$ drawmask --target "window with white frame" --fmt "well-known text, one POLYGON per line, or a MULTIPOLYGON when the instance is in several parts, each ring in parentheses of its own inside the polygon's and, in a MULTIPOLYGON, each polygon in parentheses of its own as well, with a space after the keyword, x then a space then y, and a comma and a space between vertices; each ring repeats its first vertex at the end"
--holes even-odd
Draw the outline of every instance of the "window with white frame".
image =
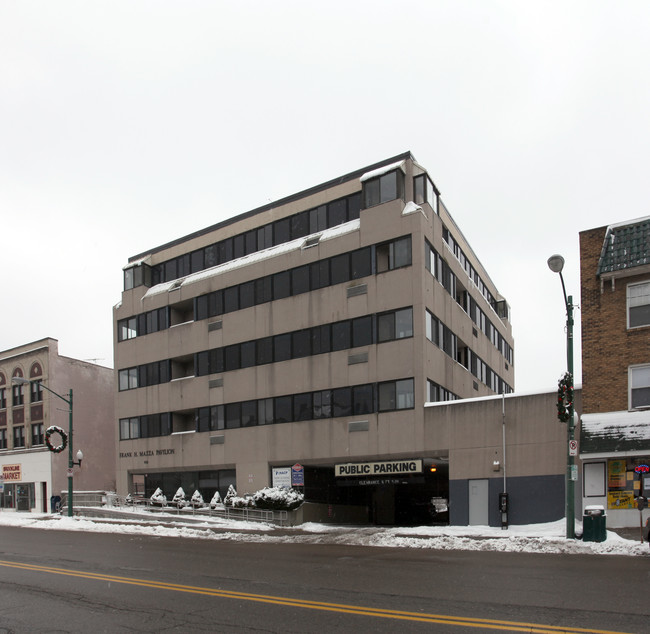
POLYGON ((633 366, 629 367, 629 376, 628 380, 629 392, 629 403, 630 409, 637 409, 650 407, 650 365, 643 365, 641 366, 633 366))
POLYGON ((628 328, 632 328, 650 325, 650 282, 635 284, 628 284, 627 289, 628 323, 628 328))

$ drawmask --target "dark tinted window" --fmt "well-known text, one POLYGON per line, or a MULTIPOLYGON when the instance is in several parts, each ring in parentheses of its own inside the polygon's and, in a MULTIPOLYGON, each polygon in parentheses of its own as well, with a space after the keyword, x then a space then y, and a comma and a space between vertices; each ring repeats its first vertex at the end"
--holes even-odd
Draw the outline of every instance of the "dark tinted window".
POLYGON ((351 253, 351 279, 356 279, 368 276, 372 274, 372 268, 371 247, 357 250, 351 253))
POLYGON ((292 295, 296 295, 308 292, 310 291, 310 284, 309 265, 291 269, 291 277, 292 281, 291 283, 292 295))
POLYGON ((332 345, 332 351, 335 351, 348 349, 351 347, 350 324, 349 320, 342 322, 333 323, 331 327, 332 345))
POLYGON ((307 393, 293 396, 293 417, 294 421, 298 421, 311 420, 313 416, 312 405, 312 393, 307 393))
POLYGON ((294 239, 305 236, 309 234, 309 212, 307 211, 295 215, 291 217, 291 238, 294 239))
POLYGON ((331 227, 347 222, 347 207, 345 198, 328 204, 328 211, 329 221, 328 226, 331 227))
POLYGON ((239 286, 235 286, 227 288, 223 291, 224 303, 224 311, 225 313, 237 311, 239 308, 239 286))
POLYGON ((351 388, 340 388, 332 390, 332 397, 333 403, 332 416, 333 418, 353 415, 352 414, 351 388))
POLYGON ((241 368, 251 367, 256 365, 256 345, 255 341, 248 341, 250 342, 245 342, 240 345, 240 352, 241 368))
POLYGON ((367 385, 357 386, 353 387, 353 414, 356 415, 368 414, 374 412, 373 395, 373 387, 371 383, 367 385))
POLYGON ((230 403, 225 406, 225 421, 227 429, 237 428, 241 426, 241 403, 230 403))
POLYGON ((282 244, 288 242, 290 239, 290 218, 286 218, 281 220, 276 221, 273 226, 274 240, 274 245, 282 244))
POLYGON ((255 281, 248 281, 250 282, 242 283, 239 287, 240 292, 239 297, 239 308, 242 309, 255 305, 255 281))
POLYGON ((331 275, 331 284, 334 285, 346 282, 350 280, 350 258, 349 254, 345 253, 340 255, 332 257, 330 261, 331 275))
POLYGON ((273 337, 267 337, 262 339, 257 340, 256 345, 256 354, 257 364, 261 365, 273 362, 273 337))
POLYGON ((290 275, 289 271, 284 271, 273 275, 273 299, 276 300, 289 297, 291 293, 290 280, 290 275))
POLYGON ((282 396, 274 398, 274 421, 277 423, 291 422, 292 418, 292 396, 282 396))
POLYGON ((311 355, 311 329, 306 329, 292 333, 292 358, 299 358, 309 356, 311 355))
POLYGON ((373 341, 372 332, 372 316, 366 316, 352 320, 352 347, 355 347, 371 345, 373 341))
POLYGON ((253 426, 257 425, 257 401, 253 400, 249 401, 246 401, 241 404, 241 426, 244 427, 253 426))
POLYGON ((260 304, 272 301, 272 277, 266 275, 266 277, 255 280, 255 303, 260 304))
POLYGON ((291 359, 291 333, 280 335, 273 336, 274 354, 273 362, 279 362, 291 359))
POLYGON ((232 344, 234 345, 227 346, 224 350, 225 367, 225 371, 229 371, 236 370, 240 368, 240 348, 239 344, 232 344))

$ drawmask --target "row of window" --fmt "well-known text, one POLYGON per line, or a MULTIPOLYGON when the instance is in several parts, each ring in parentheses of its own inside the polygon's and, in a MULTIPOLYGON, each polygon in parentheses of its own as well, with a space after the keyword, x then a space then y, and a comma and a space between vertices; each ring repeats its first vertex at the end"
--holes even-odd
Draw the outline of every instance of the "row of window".
MULTIPOLYGON (((194 431, 203 432, 254 426, 363 415, 379 412, 387 412, 414 408, 414 382, 411 378, 372 384, 368 384, 253 400, 199 408, 195 410, 194 431)), ((167 435, 173 432, 174 414, 167 413, 120 419, 120 440, 167 435)))
MULTIPOLYGON (((32 433, 31 444, 32 447, 38 446, 44 444, 44 434, 43 423, 35 423, 31 425, 31 435, 32 433)), ((12 449, 25 448, 25 431, 24 426, 13 426, 13 442, 12 449)), ((8 449, 8 438, 7 429, 5 428, 0 429, 0 449, 8 449)))
POLYGON ((429 379, 427 381, 427 402, 432 402, 451 401, 458 400, 460 397, 454 393, 429 379))
POLYGON ((194 316, 196 320, 212 317, 268 302, 313 291, 369 276, 373 274, 411 265, 411 236, 406 236, 383 244, 345 253, 315 262, 216 291, 195 298, 194 316))
POLYGON ((485 298, 491 306, 495 307, 497 302, 487 286, 476 271, 458 243, 446 227, 443 227, 442 233, 442 237, 449 247, 451 251, 458 260, 463 268, 466 272, 470 280, 472 280, 477 287, 479 291, 485 298))
POLYGON ((145 265, 128 268, 124 271, 124 289, 128 290, 140 285, 150 286, 180 278, 280 244, 334 227, 359 217, 361 198, 361 194, 357 193, 276 221, 223 240, 187 254, 165 261, 150 268, 145 265), (139 274, 137 269, 143 269, 139 274))
POLYGON ((412 307, 375 315, 370 315, 267 337, 198 353, 195 357, 195 375, 200 376, 284 361, 381 343, 413 336, 413 322, 412 307))
MULTIPOLYGON (((265 303, 339 284, 371 275, 411 265, 412 261, 411 236, 405 236, 389 242, 348 252, 312 263, 246 282, 194 298, 194 320, 201 320, 265 303)), ((172 323, 168 306, 118 321, 118 341, 122 341, 168 328, 172 323)))
POLYGON ((511 393, 513 389, 479 357, 471 349, 461 342, 455 334, 443 323, 433 315, 430 311, 426 310, 425 320, 426 336, 429 340, 440 348, 449 356, 469 370, 474 376, 496 393, 511 393))
POLYGON ((489 339, 509 363, 513 363, 513 349, 467 291, 458 284, 457 279, 447 263, 431 244, 425 239, 425 267, 442 285, 470 317, 477 326, 489 339))
MULTIPOLYGON (((412 307, 376 314, 276 335, 201 352, 194 354, 194 376, 202 376, 284 361, 380 343, 413 336, 413 320, 412 307)), ((172 379, 171 360, 164 360, 118 371, 118 384, 121 391, 165 383, 172 379)))
MULTIPOLYGON (((43 398, 43 394, 41 380, 37 380, 30 383, 30 403, 42 402, 43 398)), ((24 385, 12 385, 12 407, 16 407, 24 405, 24 385)), ((5 409, 7 405, 6 388, 0 388, 0 409, 5 409)))

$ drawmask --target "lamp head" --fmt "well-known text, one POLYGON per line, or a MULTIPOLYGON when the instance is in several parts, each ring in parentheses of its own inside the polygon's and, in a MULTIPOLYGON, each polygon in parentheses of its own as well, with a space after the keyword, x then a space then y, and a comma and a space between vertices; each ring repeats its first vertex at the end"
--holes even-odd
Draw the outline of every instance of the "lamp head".
POLYGON ((12 377, 12 383, 18 385, 25 385, 31 383, 29 380, 22 377, 12 377))
POLYGON ((547 263, 550 270, 555 273, 561 273, 563 269, 565 261, 563 257, 559 254, 555 254, 548 258, 547 263))
POLYGON ((81 462, 83 459, 83 454, 81 450, 78 450, 76 454, 76 457, 79 462, 81 462))

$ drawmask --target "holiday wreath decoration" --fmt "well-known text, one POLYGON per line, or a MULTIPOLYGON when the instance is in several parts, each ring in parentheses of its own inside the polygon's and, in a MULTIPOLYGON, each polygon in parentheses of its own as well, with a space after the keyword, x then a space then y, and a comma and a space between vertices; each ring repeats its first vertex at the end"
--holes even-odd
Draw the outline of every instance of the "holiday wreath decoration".
POLYGON ((567 371, 558 382, 558 397, 557 401, 558 419, 564 423, 568 422, 570 417, 570 411, 573 405, 573 399, 574 395, 572 375, 567 371))
POLYGON ((45 441, 48 448, 51 452, 56 453, 60 453, 66 448, 67 444, 67 435, 64 429, 58 426, 51 426, 46 430, 45 437, 45 441), (53 445, 51 442, 51 435, 57 433, 61 436, 61 445, 53 445))

